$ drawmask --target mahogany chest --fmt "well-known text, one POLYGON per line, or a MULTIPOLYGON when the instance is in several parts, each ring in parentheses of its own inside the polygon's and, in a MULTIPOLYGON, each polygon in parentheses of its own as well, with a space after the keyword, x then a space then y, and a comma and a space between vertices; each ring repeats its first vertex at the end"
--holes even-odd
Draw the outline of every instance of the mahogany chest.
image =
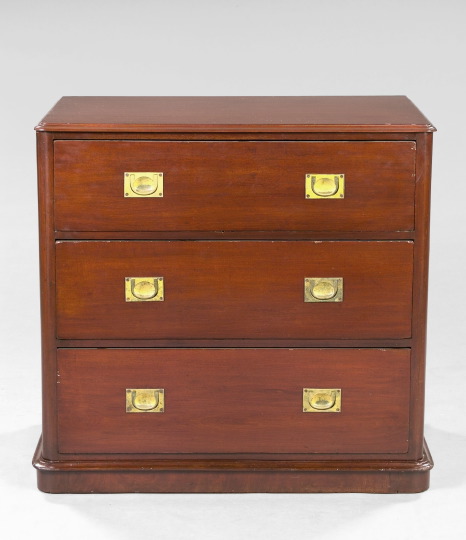
POLYGON ((431 155, 433 126, 405 96, 382 97, 63 97, 37 126, 40 235, 43 394, 43 434, 34 458, 40 490, 56 493, 113 492, 418 492, 427 489, 432 461, 423 438, 423 426, 431 155))

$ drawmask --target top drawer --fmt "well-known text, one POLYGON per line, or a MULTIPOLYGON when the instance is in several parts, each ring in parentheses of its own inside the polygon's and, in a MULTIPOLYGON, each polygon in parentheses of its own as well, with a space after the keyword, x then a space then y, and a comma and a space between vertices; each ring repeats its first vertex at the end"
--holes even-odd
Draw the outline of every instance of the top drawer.
POLYGON ((188 142, 77 140, 58 140, 54 142, 55 229, 61 231, 322 231, 408 231, 414 228, 415 144, 409 141, 374 142, 188 142), (163 172, 163 196, 151 197, 145 196, 125 197, 124 172, 163 172), (344 198, 305 198, 305 174, 344 175, 344 198))

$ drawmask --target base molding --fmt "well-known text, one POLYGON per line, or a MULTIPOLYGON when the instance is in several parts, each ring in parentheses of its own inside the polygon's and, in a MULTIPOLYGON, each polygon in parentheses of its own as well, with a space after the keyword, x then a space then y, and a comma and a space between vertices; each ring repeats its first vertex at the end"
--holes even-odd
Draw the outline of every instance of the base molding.
POLYGON ((427 445, 424 440, 423 457, 416 461, 363 460, 327 461, 293 461, 219 460, 164 460, 126 461, 122 460, 106 461, 49 461, 42 458, 42 439, 40 439, 33 460, 33 466, 37 469, 38 487, 41 491, 49 493, 246 493, 250 492, 263 493, 416 493, 428 490, 430 472, 433 462, 427 445))

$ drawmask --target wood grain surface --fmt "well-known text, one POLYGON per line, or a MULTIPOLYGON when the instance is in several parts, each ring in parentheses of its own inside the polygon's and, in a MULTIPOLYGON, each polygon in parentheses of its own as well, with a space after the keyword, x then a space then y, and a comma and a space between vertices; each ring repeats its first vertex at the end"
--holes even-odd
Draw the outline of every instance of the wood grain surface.
POLYGON ((315 131, 326 132, 418 132, 435 131, 434 127, 406 96, 346 96, 234 97, 119 97, 115 96, 79 97, 68 96, 62 98, 36 127, 38 131, 137 132, 291 132, 315 131))
POLYGON ((137 97, 64 97, 37 127, 41 276, 43 436, 33 462, 37 469, 39 488, 51 493, 124 492, 417 492, 428 488, 432 460, 423 440, 431 156, 433 126, 405 96, 367 97, 137 97), (165 173, 165 196, 159 200, 123 198, 123 172, 158 170, 165 173), (345 199, 310 201, 304 198, 304 173, 345 173, 347 181, 345 199), (126 414, 125 388, 165 387, 167 412, 160 414, 126 414), (124 277, 164 275, 165 302, 125 303, 124 277), (307 277, 344 277, 343 303, 303 303, 303 278, 307 277), (342 387, 342 413, 302 413, 302 387, 342 387))
POLYGON ((299 242, 147 241, 143 242, 133 241, 63 241, 57 243, 57 337, 63 339, 206 339, 210 338, 267 339, 335 339, 406 338, 411 336, 412 272, 413 243, 405 241, 393 242, 299 242), (304 277, 343 277, 344 297, 342 302, 304 303, 304 277), (125 302, 125 277, 164 276, 164 302, 125 302))
POLYGON ((38 488, 47 493, 205 493, 243 493, 247 492, 302 493, 360 492, 367 493, 417 493, 428 489, 430 473, 433 463, 429 450, 425 442, 421 458, 414 460, 373 459, 367 460, 320 460, 293 462, 282 460, 232 459, 214 460, 200 460, 190 459, 171 461, 156 459, 141 461, 132 459, 128 460, 97 459, 50 461, 42 457, 42 442, 40 439, 32 462, 37 471, 38 488))
POLYGON ((55 182, 55 229, 62 231, 269 231, 405 231, 414 229, 415 143, 406 141, 391 142, 205 142, 105 141, 59 141, 54 142, 55 182), (164 172, 164 196, 159 198, 147 197, 124 197, 123 176, 126 171, 164 172), (345 199, 305 199, 305 174, 345 174, 345 199))
POLYGON ((95 350, 59 349, 58 354, 58 416, 60 452, 148 453, 243 452, 276 453, 283 452, 312 453, 402 453, 408 450, 410 380, 410 349, 373 350, 369 349, 282 350, 272 349, 251 350, 211 349, 155 350, 107 349, 95 350), (125 392, 126 388, 165 388, 165 413, 125 413, 125 392), (341 413, 304 413, 302 400, 303 388, 340 388, 342 394, 341 413))

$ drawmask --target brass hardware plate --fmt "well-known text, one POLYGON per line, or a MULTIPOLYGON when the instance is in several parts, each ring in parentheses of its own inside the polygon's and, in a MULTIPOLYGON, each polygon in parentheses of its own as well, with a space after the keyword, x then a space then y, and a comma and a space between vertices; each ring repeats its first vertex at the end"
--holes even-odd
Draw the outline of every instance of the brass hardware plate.
POLYGON ((343 302, 343 278, 339 277, 335 278, 331 277, 306 277, 304 280, 304 302, 343 302))
POLYGON ((305 197, 308 199, 339 199, 344 198, 345 186, 345 175, 332 173, 324 174, 307 173, 305 176, 305 197))
POLYGON ((341 389, 325 389, 303 388, 303 412, 309 413, 314 412, 330 412, 337 413, 341 412, 341 389))
POLYGON ((125 298, 126 302, 164 301, 164 277, 125 277, 125 298))
POLYGON ((163 172, 124 172, 124 197, 163 197, 163 172))
POLYGON ((164 389, 126 389, 126 413, 164 413, 164 389))

